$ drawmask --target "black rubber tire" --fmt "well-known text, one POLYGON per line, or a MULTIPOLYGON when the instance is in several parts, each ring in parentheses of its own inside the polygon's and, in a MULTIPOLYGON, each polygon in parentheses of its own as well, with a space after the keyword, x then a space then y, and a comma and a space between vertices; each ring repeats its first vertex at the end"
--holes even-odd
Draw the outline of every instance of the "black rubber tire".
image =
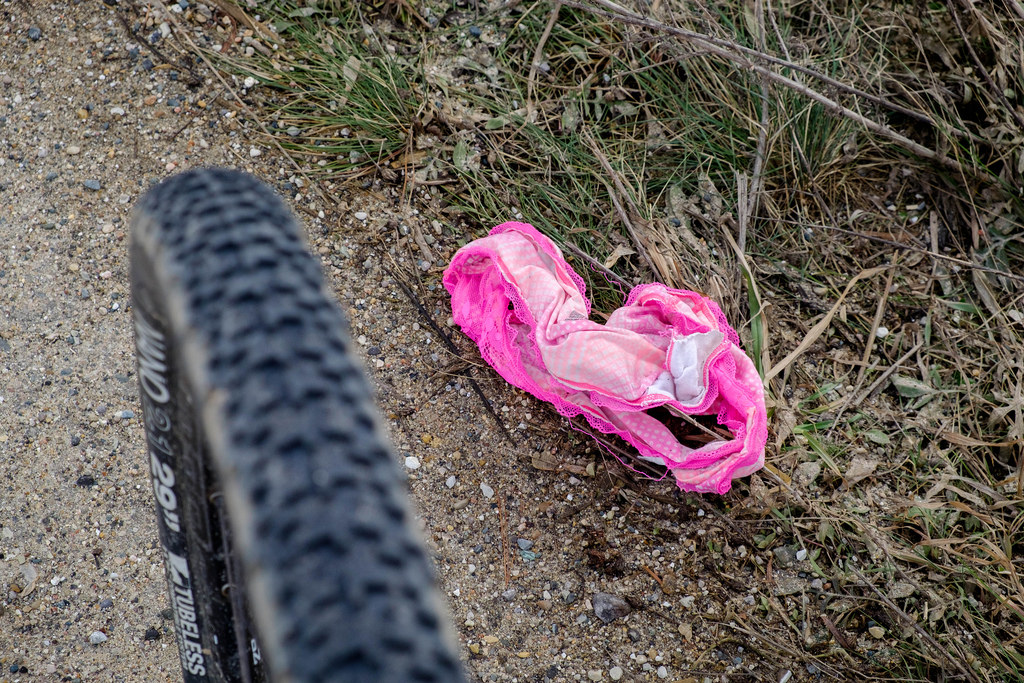
POLYGON ((158 184, 137 203, 132 220, 131 275, 140 385, 158 516, 186 681, 463 681, 451 630, 434 584, 432 564, 413 528, 401 474, 380 427, 368 383, 350 353, 344 317, 326 292, 318 262, 307 252, 295 218, 271 189, 247 174, 211 168, 184 173, 158 184))

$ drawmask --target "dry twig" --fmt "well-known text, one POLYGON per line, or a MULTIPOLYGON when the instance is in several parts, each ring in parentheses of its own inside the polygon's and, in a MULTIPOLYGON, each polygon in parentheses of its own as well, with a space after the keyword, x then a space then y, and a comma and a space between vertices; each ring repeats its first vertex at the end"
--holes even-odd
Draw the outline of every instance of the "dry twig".
MULTIPOLYGON (((739 229, 737 237, 737 243, 740 251, 745 253, 747 234, 750 220, 756 213, 763 185, 762 171, 767 149, 767 139, 769 116, 769 89, 767 79, 762 78, 760 86, 761 106, 761 113, 756 151, 749 184, 742 177, 741 184, 746 195, 746 202, 740 203, 739 219, 739 229)), ((759 47, 762 52, 766 52, 766 45, 763 0, 755 0, 755 13, 758 26, 758 35, 759 47)))
POLYGON ((864 376, 870 356, 873 350, 879 327, 886 308, 888 297, 896 270, 895 264, 899 253, 894 253, 891 262, 894 266, 889 270, 885 286, 879 300, 876 311, 862 357, 860 366, 855 384, 858 389, 863 380, 864 376))
MULTIPOLYGON (((572 0, 562 0, 565 5, 656 31, 662 32, 698 44, 709 53, 736 64, 805 96, 823 106, 829 111, 842 116, 863 126, 874 133, 895 143, 917 156, 931 160, 954 171, 963 176, 969 176, 971 169, 964 166, 959 161, 916 142, 886 126, 840 104, 836 101, 796 80, 777 73, 752 59, 777 64, 781 63, 787 67, 802 72, 810 71, 815 77, 824 75, 739 45, 733 42, 667 25, 635 14, 608 0, 590 0, 595 4, 610 9, 606 11, 572 0)), ((846 91, 856 90, 835 81, 835 88, 846 91)), ((880 99, 858 91, 859 96, 875 100, 880 99)))
POLYGON ((526 104, 528 111, 528 117, 532 112, 534 107, 533 100, 533 95, 536 83, 537 74, 540 65, 543 59, 543 54, 544 48, 553 28, 557 21, 561 6, 560 0, 555 0, 547 23, 535 49, 528 78, 528 82, 526 104))
MULTIPOLYGON (((458 348, 444 330, 440 328, 409 286, 385 266, 382 266, 386 273, 393 278, 405 295, 416 308, 427 324, 447 348, 457 357, 461 358, 461 354, 458 348)), ((462 373, 481 402, 486 411, 490 414, 501 432, 509 444, 515 445, 515 443, 495 410, 470 372, 471 368, 467 367, 462 373)))
POLYGON ((821 335, 829 325, 833 317, 855 284, 861 279, 875 275, 892 266, 882 266, 862 271, 851 279, 837 301, 830 310, 807 334, 798 346, 792 352, 779 362, 766 373, 764 378, 765 384, 785 369, 798 357, 804 353, 821 335))
POLYGON ((964 665, 961 659, 950 654, 947 648, 934 639, 928 632, 924 630, 918 622, 901 609, 886 595, 872 583, 858 570, 849 563, 846 567, 860 579, 862 583, 878 596, 881 601, 891 610, 898 615, 903 622, 916 632, 921 639, 925 642, 945 661, 970 680, 980 683, 980 680, 973 670, 964 665))
POLYGON ((611 180, 611 184, 604 177, 601 181, 605 184, 614 207, 642 259, 644 260, 653 273, 659 273, 652 260, 644 243, 637 232, 630 215, 640 218, 636 207, 618 174, 614 169, 596 141, 587 130, 584 136, 605 172, 611 180), (622 205, 620 198, 628 203, 631 210, 628 214, 622 205))
POLYGON ((968 35, 962 24, 960 12, 956 6, 956 0, 948 0, 947 5, 954 25, 977 70, 982 76, 988 86, 990 91, 1002 105, 1004 111, 1008 112, 1020 128, 1024 129, 1024 118, 996 84, 980 59, 972 44, 968 35))

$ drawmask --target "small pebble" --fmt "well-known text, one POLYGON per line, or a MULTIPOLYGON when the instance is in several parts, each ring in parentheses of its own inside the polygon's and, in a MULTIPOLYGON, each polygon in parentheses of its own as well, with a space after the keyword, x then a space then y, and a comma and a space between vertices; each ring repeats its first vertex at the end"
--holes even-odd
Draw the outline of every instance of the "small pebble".
POLYGON ((482 34, 482 29, 477 26, 470 26, 469 31, 470 35, 475 38, 479 38, 482 34))
POLYGON ((494 495, 494 491, 493 488, 489 486, 485 483, 481 483, 480 486, 481 491, 485 498, 491 499, 494 495))
POLYGON ((791 548, 787 546, 781 546, 773 550, 775 557, 777 563, 784 567, 789 567, 797 560, 795 551, 791 548))
POLYGON ((807 558, 808 554, 807 549, 801 549, 796 552, 796 557, 797 561, 803 561, 807 558))
POLYGON ((65 148, 66 154, 71 155, 76 155, 81 152, 81 148, 76 145, 71 145, 65 148))
POLYGON ((28 37, 33 41, 37 41, 41 39, 41 30, 37 27, 32 26, 28 30, 28 37))
POLYGON ((254 147, 251 147, 249 151, 249 155, 254 158, 260 156, 261 153, 260 150, 254 147))
POLYGON ((124 116, 125 112, 124 108, 120 107, 114 107, 110 109, 111 115, 118 116, 124 116))
POLYGON ((452 489, 456 484, 457 479, 455 475, 450 475, 446 480, 445 484, 447 488, 452 489))
POLYGON ((593 670, 588 670, 587 675, 588 679, 595 682, 601 681, 604 678, 603 671, 599 670, 595 670, 591 669, 593 670))
POLYGON ((89 635, 89 642, 94 645, 97 645, 104 642, 108 640, 107 635, 101 631, 95 631, 89 635))
POLYGON ((530 550, 533 546, 533 541, 524 538, 520 538, 517 540, 517 544, 520 549, 525 551, 530 550))
POLYGON ((109 598, 104 598, 99 604, 100 609, 103 610, 111 608, 113 605, 113 601, 109 598))
POLYGON ((878 339, 882 339, 889 335, 889 329, 884 326, 879 326, 876 331, 876 336, 878 339))
POLYGON ((413 456, 409 456, 405 458, 405 465, 408 469, 413 470, 419 469, 421 465, 420 461, 417 457, 413 456))
POLYGON ((618 666, 614 666, 609 671, 609 675, 612 681, 616 681, 620 680, 624 673, 622 668, 618 666))
POLYGON ((94 179, 84 180, 82 184, 85 188, 92 191, 99 191, 102 187, 100 182, 94 179))
POLYGON ((517 593, 517 589, 513 587, 504 591, 501 595, 504 600, 511 602, 516 597, 517 593))
POLYGON ((609 623, 615 620, 626 616, 631 613, 632 609, 628 602, 622 598, 612 594, 599 592, 595 594, 592 599, 595 614, 605 623, 609 623))
POLYGON ((368 217, 367 213, 362 211, 358 211, 353 214, 355 218, 360 221, 366 221, 368 217))
POLYGON ((659 666, 656 672, 658 677, 663 679, 668 677, 668 669, 664 666, 659 666))
POLYGON ((883 638, 885 634, 885 630, 881 627, 876 625, 876 626, 869 627, 868 631, 870 635, 874 638, 879 639, 883 638))

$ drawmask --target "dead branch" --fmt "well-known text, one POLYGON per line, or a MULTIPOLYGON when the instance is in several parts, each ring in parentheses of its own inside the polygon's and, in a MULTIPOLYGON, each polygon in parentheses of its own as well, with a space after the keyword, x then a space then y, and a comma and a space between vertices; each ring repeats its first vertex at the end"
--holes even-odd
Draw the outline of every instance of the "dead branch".
MULTIPOLYGON (((758 62, 765 62, 783 66, 819 79, 837 89, 880 103, 886 101, 829 78, 820 73, 740 45, 734 42, 679 28, 639 16, 608 0, 590 0, 595 4, 608 8, 610 12, 573 0, 563 0, 563 4, 602 16, 667 34, 698 44, 707 52, 757 73, 767 79, 784 86, 820 104, 830 111, 857 123, 876 134, 893 142, 919 157, 931 160, 966 177, 971 173, 958 161, 912 140, 889 127, 842 105, 823 94, 796 80, 777 73, 758 62)), ((921 121, 921 115, 900 107, 900 111, 921 121)), ((925 121, 935 127, 935 122, 924 116, 925 121)), ((895 110, 898 106, 888 102, 887 106, 895 110)))

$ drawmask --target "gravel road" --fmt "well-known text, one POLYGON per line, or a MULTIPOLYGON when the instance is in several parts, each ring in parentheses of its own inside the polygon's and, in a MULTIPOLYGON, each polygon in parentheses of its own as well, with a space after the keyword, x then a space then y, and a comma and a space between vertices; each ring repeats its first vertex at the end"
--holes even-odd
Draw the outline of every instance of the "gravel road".
POLYGON ((98 2, 51 5, 6 2, 0 36, 0 424, 0 558, 0 680, 180 680, 152 511, 134 376, 126 259, 126 224, 131 204, 152 182, 179 168, 199 164, 231 163, 229 131, 219 125, 173 135, 185 120, 183 102, 196 99, 172 69, 157 68, 148 54, 125 46, 130 42, 111 10, 98 2))

